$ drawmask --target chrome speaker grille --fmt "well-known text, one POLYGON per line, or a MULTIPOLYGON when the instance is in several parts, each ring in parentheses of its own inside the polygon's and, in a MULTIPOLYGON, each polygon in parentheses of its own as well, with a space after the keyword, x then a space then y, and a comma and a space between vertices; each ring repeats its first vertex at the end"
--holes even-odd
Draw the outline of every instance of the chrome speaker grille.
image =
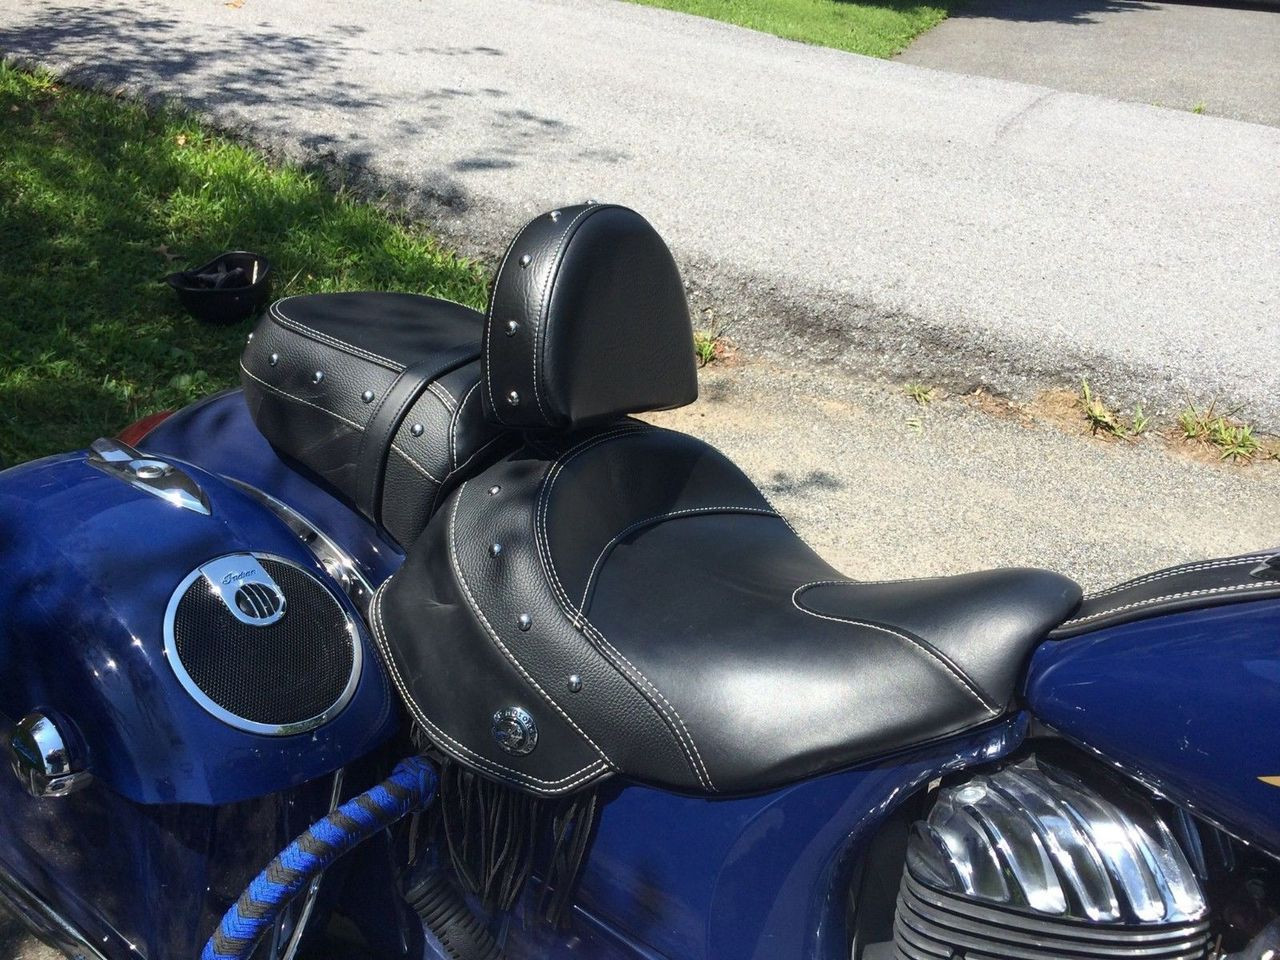
POLYGON ((241 729, 269 735, 293 734, 312 729, 336 714, 353 695, 361 667, 361 648, 355 623, 334 596, 316 576, 296 564, 276 557, 236 553, 205 564, 191 573, 174 592, 166 618, 165 651, 178 680, 203 707, 224 722, 241 729))

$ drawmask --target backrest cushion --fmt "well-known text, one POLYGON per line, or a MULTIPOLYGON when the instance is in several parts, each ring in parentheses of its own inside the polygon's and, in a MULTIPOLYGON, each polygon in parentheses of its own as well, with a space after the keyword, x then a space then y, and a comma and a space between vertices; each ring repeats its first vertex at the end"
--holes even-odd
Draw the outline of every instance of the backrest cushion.
POLYGON ((513 428, 564 430, 615 419, 626 414, 683 406, 697 399, 697 385, 690 318, 683 285, 670 251, 651 225, 635 211, 616 205, 589 204, 563 208, 537 217, 520 232, 510 246, 497 274, 486 321, 482 367, 485 414, 492 422, 513 428))

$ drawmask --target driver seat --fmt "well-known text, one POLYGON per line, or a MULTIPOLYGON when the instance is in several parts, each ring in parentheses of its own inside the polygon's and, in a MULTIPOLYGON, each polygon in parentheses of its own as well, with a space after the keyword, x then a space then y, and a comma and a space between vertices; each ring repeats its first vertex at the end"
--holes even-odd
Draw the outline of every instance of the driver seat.
POLYGON ((547 797, 574 792, 613 774, 693 794, 738 794, 766 790, 988 723, 1007 711, 1022 667, 1034 646, 1078 607, 1081 590, 1068 578, 1037 569, 1010 569, 915 581, 858 582, 842 576, 810 550, 735 464, 702 441, 627 418, 626 414, 689 402, 697 388, 683 287, 667 248, 646 221, 626 208, 591 205, 537 218, 516 238, 500 271, 487 317, 482 377, 486 416, 523 434, 524 444, 453 491, 408 553, 404 567, 377 592, 371 610, 375 639, 399 691, 428 738, 451 758, 492 779, 547 797))

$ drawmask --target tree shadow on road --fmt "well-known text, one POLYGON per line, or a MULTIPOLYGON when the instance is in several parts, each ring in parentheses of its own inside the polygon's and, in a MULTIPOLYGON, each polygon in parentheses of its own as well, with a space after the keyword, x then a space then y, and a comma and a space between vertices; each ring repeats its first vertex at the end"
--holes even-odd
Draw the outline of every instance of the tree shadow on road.
POLYGON ((1099 15, 1154 10, 1155 6, 1142 0, 968 0, 953 7, 950 18, 985 18, 1030 23, 1056 23, 1078 25, 1097 23, 1099 15))
POLYGON ((337 173, 341 182, 380 193, 390 190, 454 210, 469 207, 468 192, 458 175, 492 173, 515 167, 542 153, 546 141, 564 139, 572 129, 560 119, 535 114, 512 103, 508 91, 493 86, 432 85, 432 59, 465 57, 500 58, 506 51, 486 46, 441 46, 392 51, 381 50, 360 24, 314 25, 303 35, 288 33, 239 9, 223 16, 246 14, 228 23, 175 18, 170 10, 145 0, 130 7, 82 3, 48 11, 36 10, 28 21, 0 27, 0 55, 24 63, 49 63, 70 82, 180 101, 230 131, 253 136, 287 160, 337 173), (421 57, 423 83, 391 94, 370 80, 370 65, 385 56, 407 54, 421 57), (414 146, 454 126, 453 142, 471 143, 471 153, 422 170, 414 146), (481 131, 461 137, 459 100, 483 102, 481 131), (396 170, 385 159, 400 154, 412 156, 396 170), (377 159, 381 175, 370 173, 377 159))

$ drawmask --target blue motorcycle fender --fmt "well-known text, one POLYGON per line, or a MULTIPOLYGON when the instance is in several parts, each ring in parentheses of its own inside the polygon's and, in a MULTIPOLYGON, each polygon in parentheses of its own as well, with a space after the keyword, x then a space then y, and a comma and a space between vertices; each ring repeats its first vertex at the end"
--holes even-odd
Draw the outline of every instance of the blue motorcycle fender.
POLYGON ((1095 752, 1172 799, 1238 837, 1280 855, 1280 631, 1280 601, 1266 600, 1181 613, 1122 625, 1066 640, 1046 643, 1034 655, 1025 692, 1034 716, 1058 732, 1095 752))

